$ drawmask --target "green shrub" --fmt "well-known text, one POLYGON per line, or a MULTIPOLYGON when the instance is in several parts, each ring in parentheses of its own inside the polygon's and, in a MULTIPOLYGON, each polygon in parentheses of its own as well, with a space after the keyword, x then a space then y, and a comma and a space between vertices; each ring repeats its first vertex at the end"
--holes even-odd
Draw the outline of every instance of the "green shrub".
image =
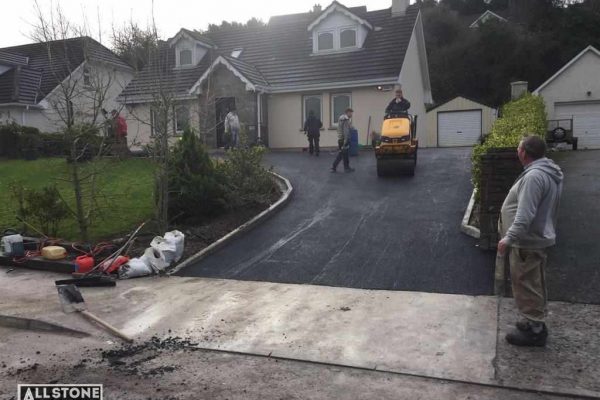
POLYGON ((25 157, 26 158, 35 158, 39 155, 39 151, 41 147, 41 143, 40 132, 37 128, 24 126, 19 125, 13 122, 8 124, 0 124, 0 156, 11 158, 25 157))
POLYGON ((205 217, 217 214, 224 210, 224 192, 219 180, 218 172, 204 147, 198 140, 193 131, 186 129, 180 141, 178 141, 171 152, 168 169, 169 189, 169 215, 176 219, 188 218, 194 220, 199 220, 205 217))
POLYGON ((538 135, 545 139, 547 124, 547 118, 544 103, 541 97, 528 93, 518 99, 510 102, 502 107, 501 117, 496 120, 489 135, 485 139, 484 143, 475 147, 472 156, 473 165, 472 172, 472 182, 476 189, 479 189, 481 176, 481 157, 491 149, 496 148, 516 148, 523 137, 530 134, 538 135))
POLYGON ((228 208, 232 209, 244 207, 269 204, 273 196, 277 191, 277 187, 269 171, 264 168, 262 164, 263 155, 265 151, 264 147, 239 148, 231 150, 228 154, 228 158, 222 161, 219 165, 219 169, 222 176, 222 180, 225 191, 225 196, 228 208))
POLYGON ((39 190, 28 189, 20 183, 12 183, 10 187, 12 194, 18 205, 17 215, 21 218, 48 236, 53 237, 57 237, 58 231, 61 223, 69 216, 69 212, 61 197, 56 185, 46 186, 39 190))

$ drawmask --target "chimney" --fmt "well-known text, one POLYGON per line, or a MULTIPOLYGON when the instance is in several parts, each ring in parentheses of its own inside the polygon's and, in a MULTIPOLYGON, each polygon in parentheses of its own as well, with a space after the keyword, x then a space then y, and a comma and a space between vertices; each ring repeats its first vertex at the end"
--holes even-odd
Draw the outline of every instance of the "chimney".
POLYGON ((511 100, 515 100, 521 97, 524 93, 528 92, 528 82, 526 81, 517 81, 515 82, 511 82, 511 100))
POLYGON ((406 15, 406 11, 409 5, 410 1, 411 0, 392 0, 392 16, 395 17, 402 16, 406 15))

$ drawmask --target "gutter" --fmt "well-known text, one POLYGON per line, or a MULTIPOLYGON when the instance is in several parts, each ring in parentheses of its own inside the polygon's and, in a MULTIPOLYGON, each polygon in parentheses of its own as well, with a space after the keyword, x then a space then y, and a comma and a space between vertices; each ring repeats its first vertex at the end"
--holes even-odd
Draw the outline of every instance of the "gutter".
POLYGON ((41 106, 37 104, 30 104, 18 103, 14 102, 12 103, 0 103, 0 108, 3 107, 21 107, 29 109, 39 109, 41 110, 45 109, 41 106))

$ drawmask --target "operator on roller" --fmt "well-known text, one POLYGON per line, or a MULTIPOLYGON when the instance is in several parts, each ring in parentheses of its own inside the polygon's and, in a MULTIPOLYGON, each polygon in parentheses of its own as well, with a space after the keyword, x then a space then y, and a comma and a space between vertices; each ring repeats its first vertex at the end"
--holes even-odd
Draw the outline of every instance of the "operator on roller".
POLYGON ((403 92, 401 88, 397 88, 395 92, 395 97, 388 105, 385 110, 385 119, 396 116, 401 115, 407 115, 408 110, 411 105, 409 101, 403 97, 403 92))

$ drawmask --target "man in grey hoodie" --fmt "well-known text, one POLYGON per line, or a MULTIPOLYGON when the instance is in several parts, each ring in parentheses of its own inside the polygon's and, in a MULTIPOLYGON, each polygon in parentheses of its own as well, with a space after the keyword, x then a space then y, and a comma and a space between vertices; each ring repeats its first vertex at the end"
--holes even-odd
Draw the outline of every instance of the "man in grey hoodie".
POLYGON ((562 190, 563 174, 560 168, 551 160, 545 157, 546 149, 545 141, 537 136, 527 136, 520 142, 517 152, 525 171, 516 179, 503 204, 499 223, 499 232, 502 238, 498 244, 498 252, 500 256, 508 256, 513 294, 518 309, 523 319, 517 322, 516 329, 506 335, 506 340, 513 345, 524 346, 545 346, 548 333, 545 320, 547 297, 545 277, 545 269, 547 258, 546 248, 555 245, 557 215, 562 190))
POLYGON ((354 172, 354 169, 349 166, 350 131, 352 127, 351 119, 354 111, 350 108, 347 108, 344 113, 339 117, 337 130, 338 136, 338 145, 339 151, 330 171, 334 173, 337 172, 337 167, 343 159, 345 173, 346 172, 354 172))

